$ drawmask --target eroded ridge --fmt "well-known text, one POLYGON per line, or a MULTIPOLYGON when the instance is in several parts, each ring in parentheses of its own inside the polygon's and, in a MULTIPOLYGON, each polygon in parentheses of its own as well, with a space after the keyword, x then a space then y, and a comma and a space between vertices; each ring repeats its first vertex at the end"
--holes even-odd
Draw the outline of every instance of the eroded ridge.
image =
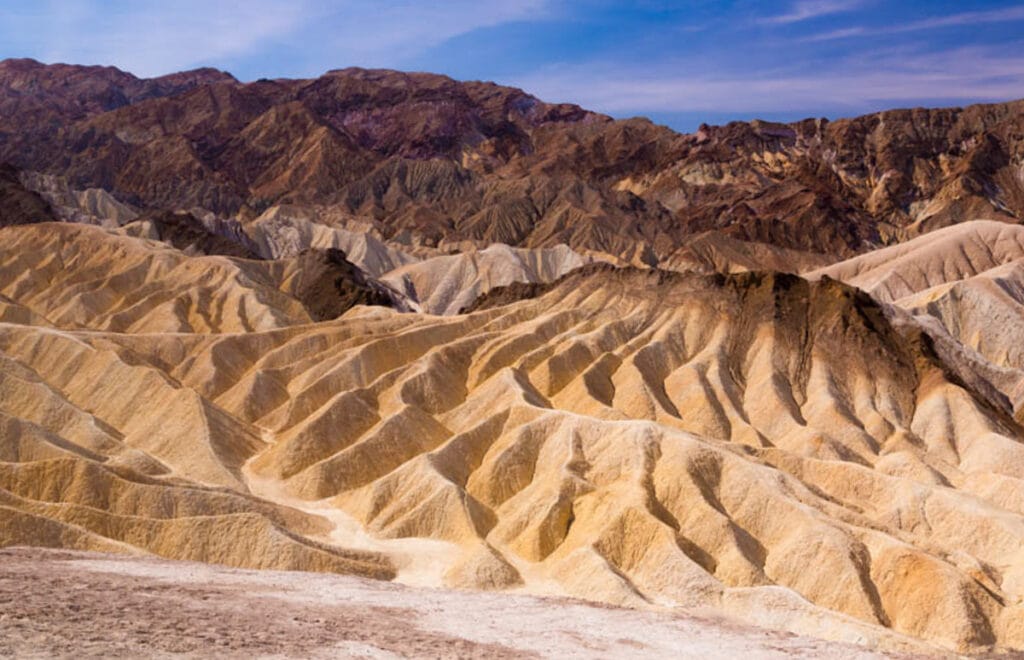
MULTIPOLYGON (((918 325, 893 322, 893 312, 847 284, 764 272, 706 276, 595 265, 464 315, 441 317, 359 306, 333 321, 314 324, 266 312, 267 329, 236 333, 216 292, 197 318, 221 318, 220 325, 180 332, 177 308, 143 298, 132 303, 147 332, 129 332, 112 321, 125 303, 78 293, 60 295, 61 275, 18 279, 3 289, 5 322, 0 325, 0 413, 6 430, 0 471, 2 542, 155 554, 248 567, 325 570, 481 589, 523 589, 635 606, 713 607, 764 625, 900 649, 911 635, 951 649, 1015 648, 1023 643, 1024 448, 1018 422, 952 371, 918 325)), ((152 269, 177 252, 92 229, 99 244, 148 266, 94 265, 103 282, 141 273, 167 291, 193 286, 191 269, 152 269)), ((232 299, 252 305, 244 276, 228 269, 232 299)))

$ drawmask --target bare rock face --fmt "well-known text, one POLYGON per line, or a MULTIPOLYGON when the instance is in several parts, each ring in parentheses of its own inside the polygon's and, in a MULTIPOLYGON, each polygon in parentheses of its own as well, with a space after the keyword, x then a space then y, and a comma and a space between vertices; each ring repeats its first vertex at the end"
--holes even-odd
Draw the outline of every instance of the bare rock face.
MULTIPOLYGON (((29 119, 32 112, 42 112, 58 119, 83 117, 111 110, 148 99, 174 95, 202 85, 236 80, 228 74, 208 68, 178 73, 151 79, 141 79, 112 67, 80 66, 63 64, 45 65, 31 59, 10 59, 0 62, 0 75, 3 81, 4 126, 32 129, 29 119)), ((48 116, 40 117, 44 124, 52 119, 48 116)))
POLYGON ((637 608, 699 608, 798 633, 890 651, 1010 652, 1024 648, 1024 247, 1020 102, 960 109, 895 111, 835 122, 736 123, 683 136, 643 120, 616 121, 572 106, 546 104, 519 90, 432 75, 345 69, 311 80, 240 82, 209 69, 145 81, 111 68, 0 62, 0 156, 15 164, 0 168, 0 546, 28 545, 153 555, 243 567, 349 573, 415 585, 566 596, 637 608))
POLYGON ((282 275, 283 285, 289 293, 302 303, 314 321, 333 320, 355 305, 371 305, 394 306, 401 299, 386 287, 367 278, 357 267, 347 260, 344 252, 333 247, 325 250, 307 250, 291 261, 282 275))
MULTIPOLYGON (((66 128, 91 117, 116 110, 137 102, 179 94, 201 86, 235 80, 230 75, 210 69, 202 69, 151 79, 141 79, 112 67, 62 65, 46 65, 27 59, 0 60, 0 129, 5 145, 4 154, 20 154, 12 162, 19 164, 64 160, 79 149, 68 149, 66 128)), ((109 169, 110 165, 122 160, 116 144, 110 144, 111 152, 107 154, 103 164, 95 163, 95 170, 109 169)), ((94 177, 90 185, 76 185, 80 188, 97 187, 111 189, 112 180, 94 177)), ((46 169, 55 174, 72 174, 72 169, 62 168, 59 173, 52 168, 32 167, 27 169, 46 169)), ((83 184, 84 180, 75 180, 75 184, 83 184)))
POLYGON ((19 177, 23 185, 28 189, 38 194, 51 205, 56 218, 62 221, 111 227, 118 227, 128 223, 138 217, 138 210, 128 204, 121 202, 108 192, 100 188, 75 189, 69 185, 65 177, 34 172, 22 172, 19 177))
POLYGON ((186 253, 202 255, 220 255, 248 259, 259 259, 258 248, 246 239, 245 233, 235 236, 218 234, 193 215, 188 213, 159 212, 145 215, 127 224, 125 230, 127 234, 163 241, 186 253))
POLYGON ((1024 421, 1024 349, 1021 340, 1024 335, 1024 227, 989 221, 975 221, 936 231, 903 244, 870 253, 808 273, 809 277, 829 276, 841 279, 867 291, 880 300, 905 310, 919 321, 951 355, 951 359, 989 384, 1005 397, 1009 412, 1024 421))
POLYGON ((48 203, 39 195, 25 188, 21 182, 19 170, 8 164, 0 164, 0 227, 55 221, 57 217, 48 203))
POLYGON ((420 311, 436 314, 454 314, 471 305, 480 297, 494 288, 515 283, 541 283, 550 282, 592 261, 563 245, 555 248, 522 249, 497 244, 482 250, 474 250, 451 255, 433 257, 388 271, 382 280, 397 290, 402 291, 415 301, 420 311))
POLYGON ((845 257, 949 225, 982 217, 1017 222, 1024 216, 1020 102, 939 110, 898 110, 833 122, 810 120, 785 125, 757 121, 702 128, 695 135, 680 135, 641 119, 618 121, 571 106, 546 104, 519 90, 486 83, 460 83, 443 76, 357 69, 335 70, 318 79, 242 82, 208 69, 145 81, 111 68, 42 65, 31 61, 7 60, 0 67, 0 155, 23 169, 64 176, 75 189, 104 188, 123 202, 149 209, 201 209, 251 219, 277 203, 332 207, 375 227, 383 238, 401 237, 428 246, 465 240, 533 248, 566 244, 580 252, 597 251, 636 265, 669 262, 691 235, 708 232, 787 249, 845 257))

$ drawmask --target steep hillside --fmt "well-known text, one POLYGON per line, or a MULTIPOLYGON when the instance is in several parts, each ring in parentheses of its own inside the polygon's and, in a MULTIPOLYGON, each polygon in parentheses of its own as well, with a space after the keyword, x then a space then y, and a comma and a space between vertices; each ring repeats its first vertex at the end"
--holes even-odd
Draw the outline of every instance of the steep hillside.
POLYGON ((864 289, 880 300, 897 306, 914 315, 939 341, 953 344, 952 350, 960 353, 959 360, 971 363, 974 371, 1000 391, 1019 420, 1024 420, 1024 262, 1024 227, 987 221, 973 221, 932 233, 906 243, 867 254, 809 273, 812 278, 828 275, 864 289))
MULTIPOLYGON (((424 584, 569 595, 631 606, 711 607, 769 625, 833 639, 869 638, 895 649, 892 631, 960 651, 1021 646, 1024 453, 1019 424, 940 355, 917 325, 897 320, 867 295, 833 280, 764 273, 707 276, 591 266, 512 298, 495 289, 471 314, 449 317, 397 313, 384 307, 355 307, 333 322, 295 325, 288 319, 305 313, 296 300, 252 286, 246 268, 223 257, 176 257, 180 252, 90 227, 70 228, 95 262, 64 252, 65 273, 89 273, 93 294, 72 285, 78 275, 24 277, 3 292, 8 305, 40 316, 0 325, 7 432, 1 469, 5 542, 128 551, 238 565, 357 572, 424 584), (192 313, 181 316, 169 293, 189 292, 192 313), (133 272, 148 284, 116 294, 133 272), (237 316, 243 309, 251 331, 237 334, 237 316)), ((59 254, 50 232, 8 227, 5 254, 59 254)))
POLYGON ((0 227, 47 222, 57 220, 57 216, 47 202, 38 194, 26 188, 21 181, 21 173, 15 168, 6 164, 0 164, 0 227))
POLYGON ((439 75, 356 69, 334 70, 317 79, 240 82, 209 69, 146 81, 110 68, 46 65, 11 59, 0 66, 0 93, 5 123, 0 128, 0 156, 23 169, 64 176, 75 189, 104 189, 125 203, 156 210, 202 209, 249 220, 276 203, 330 209, 375 228, 382 237, 427 246, 462 241, 542 248, 565 244, 579 251, 598 251, 637 265, 670 262, 691 235, 714 230, 736 239, 843 257, 965 220, 987 218, 1018 222, 1024 215, 1022 102, 937 110, 897 110, 837 121, 809 120, 792 124, 736 123, 683 135, 639 119, 617 121, 570 105, 549 105, 519 90, 481 82, 458 82, 439 75))
POLYGON ((0 543, 157 556, 251 568, 347 573, 414 585, 580 598, 620 606, 704 613, 884 651, 1020 652, 1024 642, 1024 102, 935 110, 898 110, 831 122, 737 123, 682 135, 640 119, 618 121, 569 105, 547 104, 517 89, 428 75, 344 68, 312 80, 239 80, 208 69, 147 80, 110 68, 0 61, 0 163, 0 241, 0 543))

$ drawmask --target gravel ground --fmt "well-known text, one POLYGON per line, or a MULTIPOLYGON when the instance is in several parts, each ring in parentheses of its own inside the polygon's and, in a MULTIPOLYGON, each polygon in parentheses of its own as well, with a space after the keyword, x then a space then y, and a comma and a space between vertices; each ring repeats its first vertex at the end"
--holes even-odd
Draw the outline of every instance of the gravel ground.
POLYGON ((743 626, 717 619, 606 607, 567 600, 495 593, 477 593, 415 588, 345 576, 304 573, 247 571, 187 562, 52 550, 13 548, 0 550, 0 657, 143 657, 462 658, 548 657, 553 658, 793 658, 870 658, 886 656, 856 647, 743 626))

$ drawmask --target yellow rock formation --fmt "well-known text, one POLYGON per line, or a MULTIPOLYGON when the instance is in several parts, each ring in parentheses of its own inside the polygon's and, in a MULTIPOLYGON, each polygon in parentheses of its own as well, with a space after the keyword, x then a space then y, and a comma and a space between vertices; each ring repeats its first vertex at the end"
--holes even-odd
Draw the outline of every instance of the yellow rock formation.
MULTIPOLYGON (((962 378, 920 326, 835 278, 855 279, 866 267, 813 278, 757 272, 715 276, 588 265, 550 286, 492 291, 469 315, 435 316, 359 306, 334 321, 312 324, 300 304, 260 276, 257 262, 184 255, 166 246, 80 225, 0 229, 0 543, 146 553, 247 567, 332 571, 466 588, 527 590, 636 606, 709 607, 764 625, 886 648, 909 648, 908 636, 963 652, 1024 647, 1024 451, 1020 423, 990 395, 962 378)), ((994 351, 989 364, 1009 368, 994 351)))

